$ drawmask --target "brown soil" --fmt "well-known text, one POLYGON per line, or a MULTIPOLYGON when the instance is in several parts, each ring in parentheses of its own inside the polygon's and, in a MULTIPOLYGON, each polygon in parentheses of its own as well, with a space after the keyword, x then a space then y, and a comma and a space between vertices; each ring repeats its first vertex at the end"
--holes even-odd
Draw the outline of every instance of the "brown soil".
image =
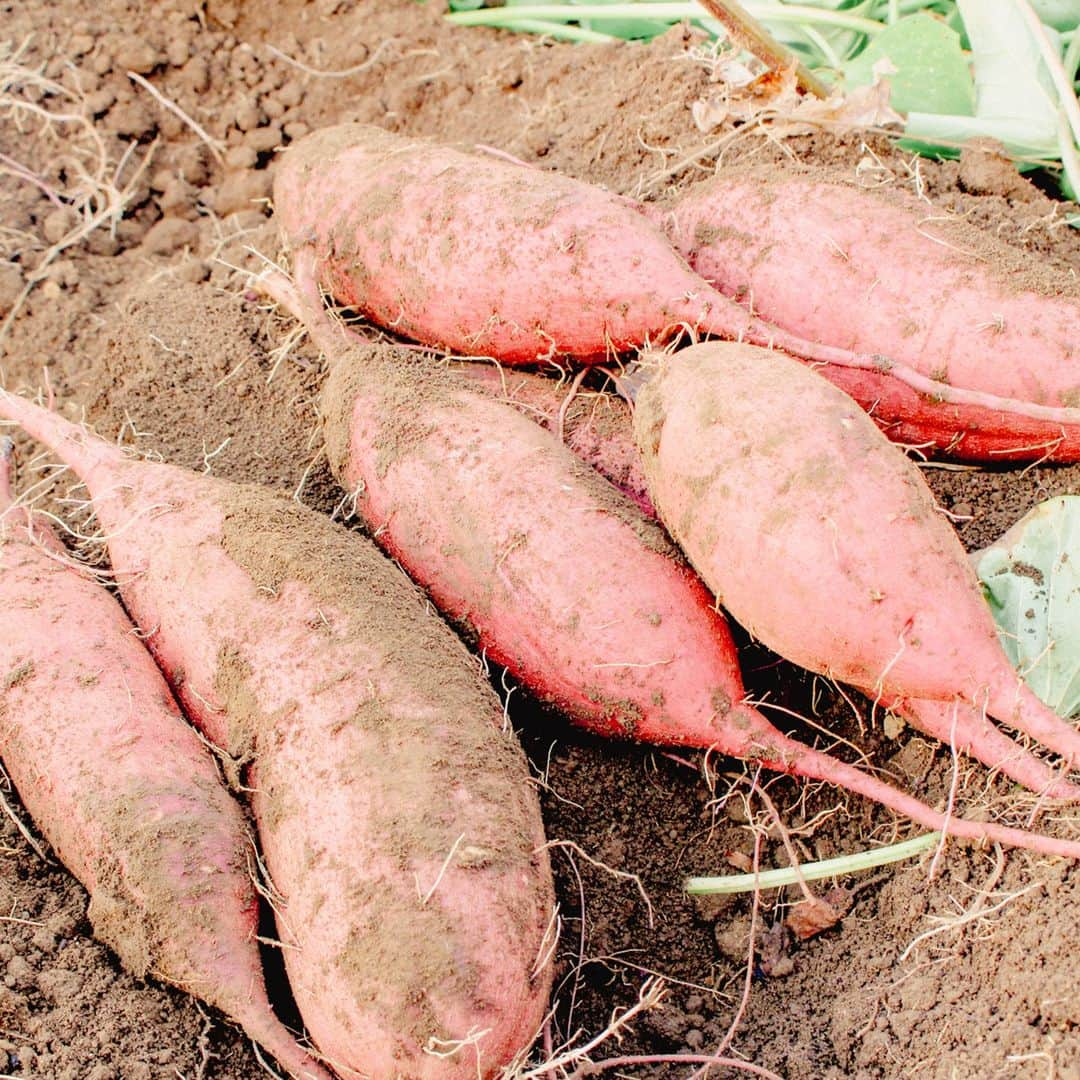
MULTIPOLYGON (((709 89, 707 69, 685 57, 690 38, 679 28, 651 46, 573 47, 445 26, 435 0, 285 0, 281 3, 28 0, 2 4, 7 55, 0 54, 0 133, 3 153, 35 175, 37 183, 0 164, 0 319, 35 282, 0 340, 0 370, 9 389, 52 389, 63 408, 165 460, 282 489, 329 513, 343 500, 323 460, 315 408, 323 370, 310 347, 280 351, 292 322, 267 313, 237 267, 257 265, 251 247, 274 259, 279 245, 265 205, 276 150, 311 129, 351 118, 467 146, 481 143, 626 193, 663 194, 711 171, 716 161, 780 165, 792 159, 848 176, 860 168, 921 189, 937 203, 1073 276, 1080 267, 1080 233, 1063 225, 1064 209, 985 155, 943 165, 908 157, 879 136, 701 136, 689 106, 709 89), (84 193, 96 175, 99 195, 83 202, 90 215, 103 206, 103 185, 128 189, 124 211, 65 247, 79 220, 43 192, 84 193), (221 143, 216 153, 126 73, 136 72, 221 143), (281 53, 320 71, 363 68, 346 77, 314 77, 281 58, 281 53), (90 118, 46 125, 29 106, 90 118)), ((762 894, 750 997, 729 1052, 788 1077, 1063 1077, 1080 1075, 1076 933, 1080 872, 1056 860, 952 847, 932 866, 927 857, 845 885, 859 888, 841 925, 805 943, 790 942, 779 920, 797 894, 762 894)), ((724 1040, 742 993, 751 919, 750 900, 695 904, 681 890, 682 875, 743 868, 754 844, 737 763, 712 760, 705 784, 699 758, 589 740, 514 692, 511 713, 543 778, 546 832, 623 875, 637 875, 652 904, 652 919, 634 882, 596 867, 567 845, 553 853, 563 920, 553 1040, 601 1030, 654 971, 668 978, 666 1002, 638 1019, 622 1041, 593 1055, 708 1051, 724 1040)), ((90 937, 85 894, 62 868, 40 860, 5 815, 0 831, 0 1075, 66 1078, 255 1078, 263 1071, 241 1033, 186 996, 124 973, 113 955, 90 937)), ((742 660, 749 688, 854 742, 875 766, 933 804, 946 798, 950 755, 924 739, 895 733, 825 685, 745 641, 742 660)), ((990 542, 1039 499, 1080 489, 1080 467, 926 472, 969 547, 990 542)), ((859 799, 781 779, 768 789, 803 859, 849 852, 911 833, 909 826, 859 799)), ((962 762, 959 805, 1021 820, 1032 802, 962 762)), ((765 824, 761 864, 784 864, 783 848, 760 799, 750 800, 753 821, 765 824)), ((31 481, 23 442, 21 488, 31 481)))

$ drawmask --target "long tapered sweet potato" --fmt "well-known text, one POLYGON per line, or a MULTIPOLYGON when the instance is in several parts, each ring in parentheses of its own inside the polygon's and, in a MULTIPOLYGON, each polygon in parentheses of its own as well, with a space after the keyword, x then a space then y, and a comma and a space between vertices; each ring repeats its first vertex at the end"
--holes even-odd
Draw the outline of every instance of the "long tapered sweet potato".
POLYGON ((862 771, 786 736, 746 703, 730 633, 700 581, 690 573, 654 524, 553 438, 506 405, 427 365, 415 370, 409 354, 399 350, 390 364, 376 349, 359 347, 323 313, 309 266, 300 266, 297 290, 280 273, 264 277, 263 288, 302 318, 332 363, 322 400, 330 464, 375 536, 427 590, 443 611, 467 629, 487 655, 504 664, 539 696, 560 705, 578 725, 646 740, 712 748, 722 753, 761 761, 764 766, 827 780, 874 799, 929 826, 963 836, 998 839, 1072 857, 1080 857, 1080 844, 963 820, 950 819, 862 771))
POLYGON ((705 590, 677 555, 661 529, 550 434, 492 395, 399 349, 358 345, 338 332, 312 298, 308 303, 279 275, 263 285, 300 318, 331 361, 321 401, 329 462, 343 489, 356 495, 355 508, 379 541, 431 595, 440 609, 475 639, 488 657, 502 664, 540 696, 593 730, 659 742, 710 745, 721 717, 743 694, 726 623, 712 608, 705 590), (597 588, 601 562, 628 582, 629 606, 622 590, 597 588))
MULTIPOLYGON (((1047 763, 1000 731, 982 710, 966 704, 907 698, 889 702, 889 707, 913 727, 968 754, 1033 791, 1064 799, 1080 799, 1080 787, 1062 779, 1047 763)), ((622 397, 596 392, 572 400, 565 414, 565 444, 623 491, 649 516, 658 516, 650 499, 632 426, 632 415, 622 397)), ((556 428, 569 391, 552 380, 532 373, 470 363, 454 363, 449 370, 483 386, 549 430, 556 428)))
POLYGON ((328 1074, 306 1053, 273 1014, 264 988, 257 940, 258 900, 251 876, 248 833, 240 808, 225 789, 209 753, 182 717, 165 682, 119 606, 103 588, 71 565, 49 527, 10 502, 8 462, 0 459, 0 755, 29 813, 64 863, 90 893, 89 917, 95 932, 136 976, 153 975, 203 999, 237 1022, 295 1077, 328 1080, 328 1074))
POLYGON ((51 446, 86 482, 125 602, 189 715, 213 742, 250 768, 245 779, 262 843, 287 973, 305 1024, 328 1063, 344 1078, 407 1076, 436 1080, 493 1076, 528 1046, 540 1026, 550 987, 552 885, 536 795, 519 745, 501 729, 501 707, 470 656, 403 575, 369 543, 280 495, 133 458, 54 414, 0 390, 0 412, 51 446))
POLYGON ((312 133, 288 149, 275 176, 274 207, 289 249, 315 255, 318 279, 341 303, 356 308, 379 325, 420 342, 470 356, 492 356, 506 363, 532 363, 570 356, 590 363, 685 328, 780 347, 811 359, 857 361, 845 350, 825 349, 756 319, 691 272, 660 231, 628 201, 574 179, 391 134, 368 125, 345 124, 312 133))
POLYGON ((899 192, 878 192, 835 181, 813 172, 756 171, 724 172, 647 211, 701 276, 787 331, 844 349, 883 354, 889 362, 876 371, 828 365, 821 372, 867 408, 893 440, 947 451, 951 457, 980 461, 1080 459, 1080 285, 969 225, 899 192), (905 381, 894 374, 902 367, 926 381, 905 381), (949 399, 955 391, 967 391, 967 397, 949 399))
POLYGON ((744 346, 710 342, 658 360, 659 371, 637 397, 635 431, 653 498, 668 528, 728 612, 771 649, 809 669, 853 684, 874 695, 962 701, 1035 738, 1073 763, 1080 761, 1080 734, 1039 701, 1009 664, 973 571, 954 531, 942 516, 917 468, 885 437, 847 395, 793 359, 744 346))

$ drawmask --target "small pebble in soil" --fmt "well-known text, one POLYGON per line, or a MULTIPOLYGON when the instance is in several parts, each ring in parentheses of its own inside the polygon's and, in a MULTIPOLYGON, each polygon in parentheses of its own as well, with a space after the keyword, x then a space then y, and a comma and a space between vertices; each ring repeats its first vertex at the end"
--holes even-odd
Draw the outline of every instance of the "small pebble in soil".
POLYGON ((183 66, 189 58, 190 54, 190 45, 188 41, 180 38, 173 38, 168 44, 166 48, 166 56, 170 65, 177 67, 183 66))
POLYGON ((255 148, 246 144, 230 147, 225 156, 225 166, 229 171, 250 169, 257 163, 258 154, 255 148))
POLYGON ((99 90, 89 94, 85 100, 85 107, 87 112, 95 117, 104 114, 116 102, 116 95, 114 90, 108 87, 104 87, 99 90))
POLYGON ((141 75, 147 75, 160 63, 161 57, 157 50, 142 38, 132 37, 124 40, 117 46, 114 57, 116 66, 125 71, 133 71, 141 75))
POLYGON ((268 196, 270 192, 271 178, 266 170, 245 170, 230 174, 213 194, 213 202, 212 207, 216 213, 223 217, 241 210, 253 209, 253 203, 268 196))
POLYGON ((148 135, 154 130, 156 124, 155 117, 149 106, 142 101, 133 99, 113 105, 108 114, 108 124, 117 135, 138 138, 148 135))
POLYGON ((57 208, 49 213, 42 223, 42 232, 46 240, 51 244, 55 244, 60 241, 75 228, 77 217, 74 211, 68 208, 57 208))

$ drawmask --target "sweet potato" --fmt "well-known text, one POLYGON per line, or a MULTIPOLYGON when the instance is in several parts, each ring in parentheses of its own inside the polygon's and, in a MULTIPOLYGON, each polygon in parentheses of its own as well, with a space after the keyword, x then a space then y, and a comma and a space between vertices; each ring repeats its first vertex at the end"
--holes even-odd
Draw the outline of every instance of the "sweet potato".
POLYGON ((379 543, 427 590, 438 607, 491 657, 539 695, 594 731, 671 744, 710 745, 715 735, 716 717, 743 695, 733 648, 723 617, 713 611, 707 593, 658 527, 553 436, 488 393, 400 349, 358 344, 338 332, 312 296, 307 301, 279 275, 262 279, 265 289, 302 319, 331 362, 320 402, 329 463, 342 488, 355 495, 355 508, 379 543), (629 607, 623 589, 599 589, 597 567, 614 567, 633 599, 629 607), (684 706, 693 686, 699 696, 692 709, 684 706))
POLYGON ((754 312, 794 333, 845 349, 883 354, 889 358, 877 371, 827 366, 821 372, 867 408, 893 440, 947 451, 950 456, 973 460, 1080 460, 1080 289, 1076 282, 968 225, 898 192, 878 192, 831 180, 816 173, 759 171, 724 173, 687 190, 674 201, 649 211, 693 268, 725 294, 752 304, 754 312))
POLYGON ((273 903, 292 990, 311 1037, 342 1077, 470 1078, 493 1076, 529 1044, 540 1026, 550 986, 552 887, 537 799, 520 746, 501 729, 501 707, 474 660, 403 575, 368 542, 277 494, 133 458, 56 415, 0 391, 0 412, 52 447, 86 482, 124 600, 189 715, 214 743, 250 767, 245 778, 273 886, 273 903))
POLYGON ((136 976, 153 975, 203 999, 237 1022, 295 1077, 328 1079, 328 1074, 306 1053, 273 1014, 264 987, 257 941, 258 902, 248 866, 249 839, 243 815, 219 778, 213 760, 179 712, 167 685, 118 604, 103 588, 68 562, 62 546, 45 524, 10 502, 8 460, 0 460, 0 610, 4 611, 0 648, 0 755, 30 815, 64 863, 91 895, 88 913, 94 931, 136 976))
POLYGON ((490 355, 505 363, 532 363, 570 356, 589 363, 669 335, 681 327, 773 345, 815 360, 853 359, 846 350, 824 349, 756 319, 691 272, 658 229, 629 202, 582 182, 488 157, 481 158, 359 124, 345 124, 315 132, 289 147, 281 161, 274 183, 274 209, 292 254, 314 253, 319 281, 343 304, 355 308, 380 325, 425 344, 472 356, 490 355))
POLYGON ((591 390, 586 391, 542 375, 520 370, 506 369, 490 364, 455 362, 450 365, 449 371, 485 388, 499 400, 507 403, 542 427, 558 435, 568 448, 626 495, 648 516, 657 517, 647 490, 639 453, 632 437, 630 410, 624 399, 613 393, 591 390))
POLYGON ((811 670, 849 682, 873 695, 959 701, 990 714, 1075 762, 1080 761, 1080 734, 1040 702, 1014 671, 999 644, 994 623, 972 569, 953 529, 942 517, 918 469, 890 443, 847 395, 793 359, 745 346, 708 342, 658 361, 659 371, 636 398, 635 429, 653 499, 670 531, 724 607, 757 638, 783 656, 811 670))
MULTIPOLYGON (((907 698, 889 702, 889 708, 915 728, 966 753, 1035 792, 1066 799, 1080 799, 1080 787, 1062 780, 1045 762, 998 730, 982 711, 969 705, 907 698)), ((630 410, 620 396, 594 392, 572 400, 566 412, 565 444, 635 501, 644 514, 658 517, 650 499, 634 437, 630 410)), ((510 403, 545 428, 556 428, 569 391, 550 379, 535 374, 488 365, 455 362, 450 370, 490 389, 500 400, 510 403)))
POLYGON ((505 406, 426 364, 414 371, 411 354, 399 349, 389 364, 375 347, 359 347, 322 313, 312 278, 303 265, 298 271, 301 293, 278 273, 264 278, 264 288, 300 316, 331 361, 322 406, 330 464, 379 542, 425 587, 442 610, 539 696, 560 706, 576 724, 655 742, 705 747, 844 786, 933 827, 964 836, 1001 839, 1076 858, 1080 845, 978 823, 946 819, 917 800, 832 757, 785 737, 746 702, 730 633, 700 581, 689 572, 657 527, 550 435, 505 406))

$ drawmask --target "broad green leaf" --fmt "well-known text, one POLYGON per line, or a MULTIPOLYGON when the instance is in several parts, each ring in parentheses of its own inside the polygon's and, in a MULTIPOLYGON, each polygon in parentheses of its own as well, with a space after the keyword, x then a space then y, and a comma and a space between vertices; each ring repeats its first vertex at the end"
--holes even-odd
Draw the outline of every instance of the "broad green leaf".
POLYGON ((1080 714, 1080 496, 1063 496, 1040 504, 990 547, 975 556, 976 571, 983 584, 1007 654, 1035 693, 1061 716, 1080 714))
POLYGON ((959 35, 943 22, 927 14, 918 13, 899 20, 880 34, 854 59, 844 66, 845 82, 850 86, 870 85, 876 79, 874 67, 886 59, 896 71, 888 76, 892 87, 891 105, 901 113, 918 112, 971 116, 975 111, 975 93, 967 61, 960 47, 959 35))
MULTIPOLYGON (((988 3, 984 0, 957 0, 971 45, 976 97, 975 118, 958 114, 938 115, 917 109, 909 113, 905 134, 926 141, 962 142, 975 137, 991 137, 1002 141, 1010 152, 1018 156, 1058 158, 1057 124, 1058 106, 1057 95, 1038 48, 1018 7, 1011 3, 988 3)), ((1052 29, 1047 31, 1060 48, 1060 40, 1052 29)))
POLYGON ((1080 26, 1080 0, 1029 0, 1041 22, 1060 31, 1067 31, 1080 26))

